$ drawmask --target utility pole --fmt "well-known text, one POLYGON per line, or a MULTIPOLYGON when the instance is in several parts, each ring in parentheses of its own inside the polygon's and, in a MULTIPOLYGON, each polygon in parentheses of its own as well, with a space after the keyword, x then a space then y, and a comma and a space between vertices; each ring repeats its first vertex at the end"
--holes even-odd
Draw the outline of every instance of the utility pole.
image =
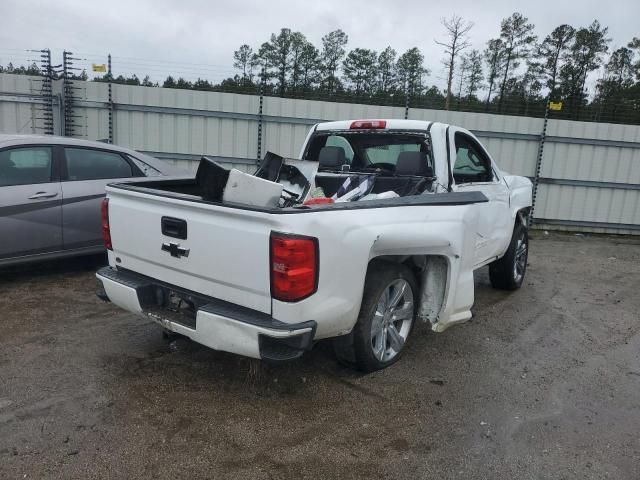
POLYGON ((546 101, 543 128, 540 137, 537 160, 536 162, 535 173, 532 192, 532 206, 529 218, 533 224, 534 218, 534 213, 539 182, 543 158, 544 148, 548 123, 550 101, 550 97, 547 97, 546 101))
POLYGON ((113 135, 113 109, 112 86, 112 59, 111 54, 108 54, 108 68, 107 72, 108 78, 108 102, 109 106, 108 115, 108 142, 112 145, 114 140, 113 135))
POLYGON ((52 80, 53 74, 51 64, 51 53, 49 49, 40 50, 42 79, 41 90, 41 94, 45 103, 43 105, 43 115, 44 133, 47 135, 54 135, 53 112, 53 101, 52 80))
POLYGON ((258 121, 257 144, 257 160, 259 164, 262 156, 262 142, 263 120, 263 106, 264 94, 266 79, 266 70, 263 65, 261 72, 261 77, 259 89, 259 104, 258 121))
POLYGON ((404 120, 408 119, 410 104, 410 90, 411 84, 408 78, 405 82, 405 113, 404 120))

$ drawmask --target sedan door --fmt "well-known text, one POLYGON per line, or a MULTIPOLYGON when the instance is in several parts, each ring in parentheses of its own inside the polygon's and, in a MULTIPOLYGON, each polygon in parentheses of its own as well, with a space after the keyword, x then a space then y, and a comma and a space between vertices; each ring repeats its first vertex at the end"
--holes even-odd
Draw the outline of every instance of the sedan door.
POLYGON ((57 172, 54 147, 45 145, 33 145, 31 146, 8 147, 0 151, 0 260, 15 257, 45 253, 61 250, 63 245, 61 208, 62 194, 57 172))
POLYGON ((62 183, 63 205, 62 209, 64 244, 64 249, 73 249, 91 247, 98 247, 102 245, 100 203, 105 196, 105 188, 108 183, 133 177, 143 176, 139 169, 127 158, 118 152, 82 147, 76 147, 64 146, 62 169, 62 183))

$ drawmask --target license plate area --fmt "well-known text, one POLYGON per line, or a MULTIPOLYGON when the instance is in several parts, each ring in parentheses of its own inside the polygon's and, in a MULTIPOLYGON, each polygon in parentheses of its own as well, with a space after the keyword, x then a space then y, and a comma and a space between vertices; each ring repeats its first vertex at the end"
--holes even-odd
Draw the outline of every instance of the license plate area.
POLYGON ((159 285, 149 285, 139 292, 139 300, 144 313, 146 314, 153 320, 163 324, 168 321, 179 324, 192 329, 196 329, 196 322, 197 310, 204 302, 200 299, 190 294, 159 285))

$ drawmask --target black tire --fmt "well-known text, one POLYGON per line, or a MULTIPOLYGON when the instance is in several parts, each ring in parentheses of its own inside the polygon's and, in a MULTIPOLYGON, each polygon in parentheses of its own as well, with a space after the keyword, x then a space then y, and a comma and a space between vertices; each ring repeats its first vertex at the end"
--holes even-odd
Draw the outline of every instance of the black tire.
MULTIPOLYGON (((342 363, 366 372, 371 372, 385 368, 393 364, 400 358, 416 320, 416 312, 419 299, 419 292, 415 278, 410 269, 404 265, 391 262, 374 260, 370 265, 366 276, 362 303, 357 322, 353 330, 349 335, 334 339, 334 347, 338 360, 342 363), (387 318, 387 322, 394 325, 383 327, 387 332, 392 329, 398 334, 404 332, 404 336, 399 336, 403 341, 397 353, 393 348, 391 337, 399 338, 389 333, 384 334, 381 341, 375 342, 372 336, 372 326, 377 307, 387 289, 390 292, 405 290, 407 286, 411 289, 412 305, 408 305, 406 293, 400 300, 398 304, 407 308, 393 307, 391 311, 396 308, 408 317, 403 320, 394 320, 395 314, 391 317, 387 318), (381 358, 376 357, 374 342, 382 345, 381 358), (409 319, 407 310, 410 310, 410 322, 405 324, 409 319)), ((375 340, 381 340, 376 336, 375 340)))
POLYGON ((526 226, 519 222, 515 226, 509 246, 504 256, 489 265, 489 274, 491 283, 493 288, 507 290, 515 290, 521 287, 525 276, 528 258, 529 245, 528 238, 528 230, 526 226))

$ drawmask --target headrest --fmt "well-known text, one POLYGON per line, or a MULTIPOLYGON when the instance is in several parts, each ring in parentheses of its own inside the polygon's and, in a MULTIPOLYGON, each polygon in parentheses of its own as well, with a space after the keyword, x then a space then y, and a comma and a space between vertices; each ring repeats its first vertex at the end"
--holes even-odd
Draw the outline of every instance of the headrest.
POLYGON ((320 150, 318 158, 319 164, 319 168, 327 168, 340 169, 342 165, 346 164, 346 158, 345 153, 343 148, 338 146, 325 146, 320 150))
POLYGON ((428 160, 426 152, 416 151, 404 151, 399 154, 397 160, 395 174, 400 175, 427 176, 433 176, 433 170, 428 165, 428 160))

